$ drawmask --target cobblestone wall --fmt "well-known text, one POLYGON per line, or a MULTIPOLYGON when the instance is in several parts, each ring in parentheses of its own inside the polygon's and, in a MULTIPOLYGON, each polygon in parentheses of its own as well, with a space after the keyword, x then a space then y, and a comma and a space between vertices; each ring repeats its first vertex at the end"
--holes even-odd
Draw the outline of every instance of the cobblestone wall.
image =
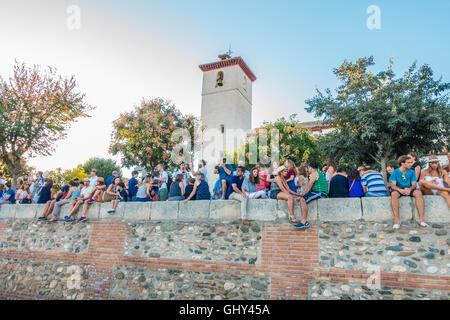
MULTIPOLYGON (((112 221, 90 220, 81 223, 39 222, 29 217, 0 220, 0 298, 5 299, 363 299, 448 299, 450 295, 449 222, 433 222, 431 228, 420 228, 413 219, 404 221, 400 230, 392 230, 392 222, 356 220, 352 221, 312 221, 312 229, 295 231, 285 218, 274 221, 251 221, 250 226, 244 226, 235 221, 200 220, 196 221, 154 221, 150 218, 154 211, 136 215, 135 221, 112 221)), ((196 213, 191 207, 183 209, 191 219, 196 213)), ((123 215, 128 214, 123 207, 123 215)))

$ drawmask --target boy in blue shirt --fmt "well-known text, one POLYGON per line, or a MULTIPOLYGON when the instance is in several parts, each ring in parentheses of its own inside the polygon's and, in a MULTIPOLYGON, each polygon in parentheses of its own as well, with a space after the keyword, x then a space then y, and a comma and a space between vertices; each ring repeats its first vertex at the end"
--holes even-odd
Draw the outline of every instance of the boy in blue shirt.
POLYGON ((139 172, 135 170, 133 171, 132 172, 132 178, 129 180, 128 185, 128 193, 131 200, 132 201, 136 201, 136 197, 137 191, 138 190, 137 186, 139 182, 137 178, 139 174, 139 172))
POLYGON ((405 155, 398 158, 399 167, 393 171, 390 177, 392 191, 391 196, 391 201, 394 217, 394 222, 393 229, 400 229, 399 204, 399 198, 403 196, 416 197, 416 205, 419 215, 420 225, 424 227, 429 227, 424 218, 424 201, 422 193, 419 189, 416 189, 416 174, 411 168, 415 160, 409 156, 405 155))

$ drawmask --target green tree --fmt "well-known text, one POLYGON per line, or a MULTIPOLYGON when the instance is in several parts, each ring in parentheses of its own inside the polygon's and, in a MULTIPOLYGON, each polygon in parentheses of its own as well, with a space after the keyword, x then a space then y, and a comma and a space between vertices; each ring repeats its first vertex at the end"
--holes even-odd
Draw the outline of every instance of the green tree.
POLYGON ((61 168, 58 168, 49 172, 49 178, 52 179, 54 185, 53 188, 57 192, 62 186, 67 185, 70 180, 73 180, 77 178, 81 181, 84 179, 89 177, 89 174, 86 173, 82 165, 80 164, 75 168, 63 171, 61 168))
POLYGON ((261 127, 255 129, 255 134, 249 136, 248 140, 245 145, 234 151, 234 162, 237 163, 239 154, 245 153, 245 161, 247 169, 251 169, 255 164, 253 159, 257 159, 267 164, 272 156, 272 148, 271 150, 272 139, 271 130, 278 130, 279 134, 279 162, 282 163, 288 159, 292 160, 298 166, 303 163, 318 162, 322 161, 318 146, 316 137, 312 135, 310 130, 303 129, 299 120, 296 119, 296 115, 294 114, 287 119, 283 117, 271 123, 265 121, 261 127), (263 143, 259 139, 260 134, 266 135, 268 141, 263 143), (255 149, 250 147, 251 144, 257 144, 255 149), (259 158, 262 152, 264 159, 259 158))
POLYGON ((165 101, 160 98, 156 98, 149 101, 145 100, 131 112, 122 113, 118 119, 113 122, 112 140, 110 146, 110 152, 114 155, 121 154, 122 165, 128 168, 135 166, 141 166, 148 172, 152 172, 158 163, 164 164, 166 168, 171 169, 177 166, 171 160, 171 153, 174 148, 179 142, 172 139, 172 134, 177 129, 187 129, 191 137, 191 144, 194 144, 194 129, 196 118, 191 115, 184 115, 169 101, 165 101))
POLYGON ((354 63, 345 61, 339 68, 334 69, 334 73, 342 83, 336 90, 336 95, 332 94, 330 88, 323 93, 317 89, 317 96, 305 101, 308 105, 307 112, 313 112, 317 118, 323 117, 325 123, 337 128, 330 134, 320 140, 323 147, 328 148, 327 155, 335 155, 337 159, 353 164, 376 163, 381 167, 383 175, 386 179, 386 165, 387 161, 412 151, 419 153, 437 152, 442 150, 449 137, 449 126, 446 122, 449 117, 448 91, 450 87, 449 83, 443 83, 441 79, 435 80, 431 69, 427 64, 419 67, 414 62, 407 70, 402 77, 396 77, 392 69, 394 64, 391 58, 387 70, 375 74, 368 70, 374 64, 373 57, 359 59, 354 63))
POLYGON ((0 77, 0 159, 8 168, 15 186, 17 177, 24 173, 24 156, 43 155, 50 155, 54 149, 54 143, 58 140, 64 138, 71 124, 79 118, 88 116, 86 112, 92 108, 84 102, 84 95, 76 91, 77 84, 73 76, 69 78, 58 76, 55 69, 49 67, 48 70, 43 71, 37 66, 28 69, 25 64, 16 63, 14 67, 14 76, 7 81, 0 77))
POLYGON ((120 166, 112 159, 98 158, 89 158, 91 159, 87 160, 83 166, 86 173, 90 173, 91 170, 95 168, 97 171, 97 176, 102 177, 106 179, 107 178, 111 175, 113 171, 118 171, 120 177, 122 174, 120 166))

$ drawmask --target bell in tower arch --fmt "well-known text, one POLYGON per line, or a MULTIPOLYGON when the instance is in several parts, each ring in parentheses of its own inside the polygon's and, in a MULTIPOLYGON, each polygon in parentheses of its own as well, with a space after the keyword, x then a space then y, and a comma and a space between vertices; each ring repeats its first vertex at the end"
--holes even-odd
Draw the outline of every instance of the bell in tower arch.
POLYGON ((223 81, 224 75, 222 71, 219 71, 217 75, 216 86, 217 87, 222 87, 223 85, 223 81))

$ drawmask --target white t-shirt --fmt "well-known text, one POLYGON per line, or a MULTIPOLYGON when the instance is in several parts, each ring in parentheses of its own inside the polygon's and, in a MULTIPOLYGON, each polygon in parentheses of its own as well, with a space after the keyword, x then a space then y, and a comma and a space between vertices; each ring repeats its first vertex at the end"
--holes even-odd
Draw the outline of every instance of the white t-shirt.
POLYGON ((208 182, 207 175, 207 169, 202 167, 202 168, 199 169, 199 170, 205 177, 205 181, 208 182))
POLYGON ((166 171, 163 171, 159 176, 160 179, 165 178, 165 181, 167 181, 161 184, 160 190, 161 189, 165 189, 163 188, 167 189, 167 183, 165 183, 168 181, 168 175, 166 171))
POLYGON ((85 198, 89 196, 93 189, 93 188, 90 184, 89 187, 83 187, 80 193, 81 197, 82 195, 84 199, 85 198))
POLYGON ((90 187, 95 187, 97 184, 98 177, 96 176, 92 177, 89 178, 90 182, 90 187))

